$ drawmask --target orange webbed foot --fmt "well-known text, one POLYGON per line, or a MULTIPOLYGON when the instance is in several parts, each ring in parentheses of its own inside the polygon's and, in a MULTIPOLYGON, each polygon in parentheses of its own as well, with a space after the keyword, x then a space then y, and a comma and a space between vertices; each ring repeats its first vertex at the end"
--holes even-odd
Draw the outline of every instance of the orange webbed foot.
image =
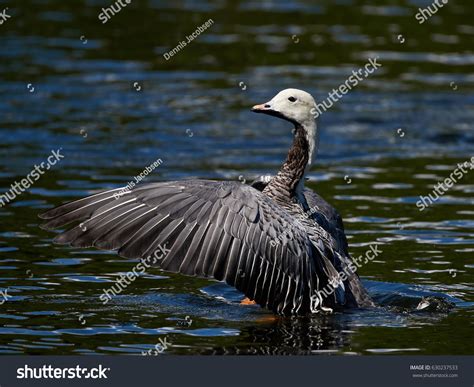
POLYGON ((242 305, 255 305, 256 303, 255 301, 251 300, 247 297, 246 297, 239 303, 242 305))

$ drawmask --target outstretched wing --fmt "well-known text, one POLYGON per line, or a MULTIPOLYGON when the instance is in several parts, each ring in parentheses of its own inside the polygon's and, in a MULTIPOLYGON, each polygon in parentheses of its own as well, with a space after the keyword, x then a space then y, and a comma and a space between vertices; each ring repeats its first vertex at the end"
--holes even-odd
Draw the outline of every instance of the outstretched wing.
POLYGON ((40 217, 48 221, 41 226, 47 229, 62 227, 72 222, 82 222, 56 237, 55 242, 76 247, 96 247, 101 249, 118 250, 119 255, 129 258, 147 258, 162 246, 169 252, 158 262, 158 266, 167 271, 212 278, 226 281, 262 306, 281 314, 305 314, 311 311, 311 292, 325 285, 326 271, 325 260, 321 258, 302 227, 287 213, 256 189, 236 182, 221 182, 201 180, 145 184, 124 193, 119 189, 104 192, 66 204, 43 213, 40 217))

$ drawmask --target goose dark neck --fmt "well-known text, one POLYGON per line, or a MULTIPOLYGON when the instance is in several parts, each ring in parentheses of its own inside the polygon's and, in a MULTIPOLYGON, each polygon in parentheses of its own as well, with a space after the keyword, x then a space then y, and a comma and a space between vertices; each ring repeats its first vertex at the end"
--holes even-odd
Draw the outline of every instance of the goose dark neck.
POLYGON ((309 162, 310 145, 306 136, 304 128, 300 124, 295 124, 295 134, 293 143, 288 153, 286 160, 275 177, 268 183, 263 192, 272 198, 286 200, 291 199, 296 196, 298 184, 304 178, 305 170, 309 162))

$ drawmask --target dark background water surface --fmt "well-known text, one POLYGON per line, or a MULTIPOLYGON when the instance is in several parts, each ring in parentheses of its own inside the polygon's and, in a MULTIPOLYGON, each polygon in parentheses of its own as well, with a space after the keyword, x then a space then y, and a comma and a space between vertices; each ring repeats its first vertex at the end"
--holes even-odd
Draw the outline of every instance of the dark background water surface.
POLYGON ((414 18, 418 8, 432 4, 427 1, 178 1, 134 0, 104 25, 98 19, 102 7, 112 6, 112 0, 36 1, 17 0, 0 3, 10 16, 0 27, 0 194, 29 173, 34 165, 46 160, 51 151, 61 148, 65 157, 27 191, 0 209, 0 289, 13 296, 0 306, 0 353, 9 354, 140 354, 164 340, 169 344, 163 354, 302 354, 313 353, 368 354, 472 354, 474 223, 474 170, 468 173, 432 206, 421 213, 415 205, 420 195, 428 195, 436 184, 474 154, 474 17, 473 1, 451 0, 423 25, 414 18), (375 55, 382 66, 320 117, 321 150, 307 182, 337 208, 344 218, 352 255, 363 254, 371 243, 378 243, 384 253, 360 269, 360 275, 380 307, 370 311, 353 311, 308 319, 275 318, 261 308, 239 306, 239 293, 215 282, 150 270, 109 303, 103 306, 98 296, 121 274, 131 270, 137 261, 124 260, 109 252, 76 249, 52 245, 52 234, 39 229, 37 215, 46 208, 107 188, 125 185, 156 159, 164 160, 146 182, 197 177, 249 181, 259 175, 275 173, 291 143, 291 128, 283 121, 250 113, 250 106, 269 100, 277 91, 289 87, 303 88, 320 100, 375 55), (215 23, 167 62, 162 56, 209 19, 215 23), (455 305, 451 308, 415 310, 424 295, 455 305))

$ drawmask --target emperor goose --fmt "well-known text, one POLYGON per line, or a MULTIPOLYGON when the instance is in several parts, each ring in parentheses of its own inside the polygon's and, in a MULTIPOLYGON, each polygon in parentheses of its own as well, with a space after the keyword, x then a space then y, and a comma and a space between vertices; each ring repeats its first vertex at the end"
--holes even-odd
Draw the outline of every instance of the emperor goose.
POLYGON ((344 307, 368 307, 374 305, 355 272, 349 253, 341 218, 335 209, 314 192, 304 187, 305 175, 318 152, 319 132, 315 118, 315 101, 311 95, 299 89, 285 89, 267 103, 253 106, 252 111, 279 117, 294 124, 294 139, 286 160, 277 174, 267 182, 259 181, 251 186, 234 181, 188 180, 142 184, 130 190, 119 188, 103 192, 59 206, 40 215, 46 222, 41 226, 46 229, 54 229, 75 222, 76 226, 55 237, 54 242, 79 247, 95 247, 108 250, 117 250, 121 257, 145 259, 164 245, 168 253, 155 264, 166 271, 219 280, 233 286, 260 305, 282 315, 304 315, 312 313, 327 312, 344 307), (344 270, 348 274, 344 281, 336 279, 344 270))

